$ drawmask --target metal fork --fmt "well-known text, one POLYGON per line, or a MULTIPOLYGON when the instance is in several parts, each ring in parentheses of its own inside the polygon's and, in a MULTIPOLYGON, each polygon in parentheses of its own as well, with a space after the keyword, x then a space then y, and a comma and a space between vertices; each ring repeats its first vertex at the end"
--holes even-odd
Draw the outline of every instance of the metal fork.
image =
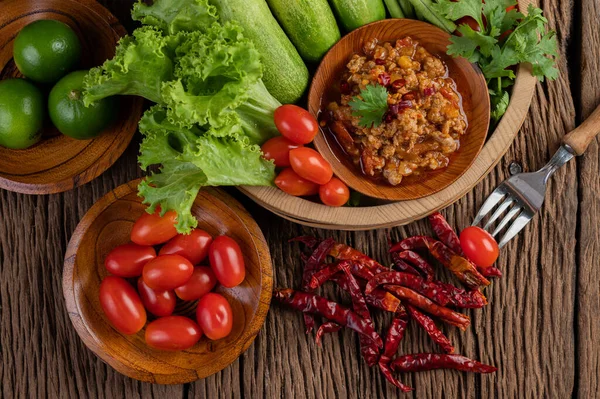
POLYGON ((600 131, 600 105, 585 122, 562 139, 563 144, 554 155, 548 164, 536 172, 530 173, 518 173, 502 183, 496 188, 483 204, 473 222, 474 226, 480 224, 482 220, 494 210, 483 228, 489 231, 497 220, 506 212, 506 214, 491 233, 495 237, 511 223, 498 243, 501 249, 530 222, 533 217, 543 204, 548 180, 560 167, 569 161, 575 156, 583 154, 591 142, 600 131))

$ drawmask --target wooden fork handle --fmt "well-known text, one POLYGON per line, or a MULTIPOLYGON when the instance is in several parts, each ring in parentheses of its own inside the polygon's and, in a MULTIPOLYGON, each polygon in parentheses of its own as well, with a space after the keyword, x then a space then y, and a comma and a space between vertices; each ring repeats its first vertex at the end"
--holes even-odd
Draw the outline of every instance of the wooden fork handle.
POLYGON ((563 137, 563 142, 571 147, 577 155, 582 155, 586 150, 592 141, 600 132, 600 106, 598 106, 592 114, 578 127, 563 137))

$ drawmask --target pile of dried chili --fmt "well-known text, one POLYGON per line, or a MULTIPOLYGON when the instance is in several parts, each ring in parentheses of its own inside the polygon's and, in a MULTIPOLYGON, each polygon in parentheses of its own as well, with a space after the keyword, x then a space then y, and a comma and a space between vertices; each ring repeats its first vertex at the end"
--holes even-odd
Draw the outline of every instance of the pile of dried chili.
POLYGON ((283 289, 275 290, 273 295, 276 300, 296 310, 303 312, 307 334, 315 327, 315 316, 324 320, 316 332, 316 341, 319 345, 324 334, 336 332, 346 327, 359 333, 361 354, 369 366, 378 365, 381 372, 388 381, 405 392, 413 390, 394 377, 393 372, 412 372, 439 369, 451 369, 481 373, 495 372, 496 368, 453 353, 455 349, 449 339, 436 324, 434 318, 465 330, 470 324, 470 318, 456 310, 467 308, 480 308, 486 305, 487 301, 481 290, 490 283, 488 278, 501 276, 500 271, 493 267, 482 269, 465 257, 457 235, 440 213, 436 213, 428 219, 437 238, 421 236, 407 238, 393 245, 389 241, 393 264, 390 269, 350 246, 336 242, 331 238, 321 241, 313 237, 299 237, 293 240, 303 243, 311 251, 310 255, 302 255, 305 265, 302 276, 302 290, 283 289), (446 353, 442 354, 430 353, 411 354, 396 356, 410 318, 446 353), (352 303, 351 308, 312 293, 328 281, 336 284, 343 290, 349 293, 352 303), (449 270, 464 284, 465 289, 435 279, 435 268, 419 251, 427 250, 431 256, 449 270), (383 340, 375 329, 368 306, 393 313, 394 317, 383 340), (332 262, 327 262, 327 256, 333 258, 332 262))

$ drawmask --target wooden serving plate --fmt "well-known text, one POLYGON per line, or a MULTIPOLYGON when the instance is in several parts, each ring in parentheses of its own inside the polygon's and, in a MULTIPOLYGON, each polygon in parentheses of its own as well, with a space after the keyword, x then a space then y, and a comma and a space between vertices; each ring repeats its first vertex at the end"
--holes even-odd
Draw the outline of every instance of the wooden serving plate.
POLYGON ((389 42, 394 44, 396 40, 409 36, 431 53, 441 57, 448 69, 450 77, 454 79, 463 101, 463 106, 468 123, 468 129, 460 140, 460 149, 450 157, 451 161, 447 168, 434 172, 427 172, 418 179, 412 178, 404 179, 398 186, 392 186, 382 180, 374 180, 365 176, 358 167, 352 164, 330 132, 321 129, 314 141, 315 147, 332 166, 335 175, 356 191, 373 198, 398 201, 421 198, 435 193, 451 185, 471 166, 486 141, 490 120, 490 100, 485 79, 479 68, 463 58, 453 58, 446 55, 446 49, 450 43, 450 35, 439 28, 428 23, 407 19, 388 19, 371 23, 353 31, 333 46, 323 59, 314 77, 309 91, 308 109, 316 119, 332 98, 328 98, 329 93, 339 80, 353 54, 363 55, 362 49, 366 41, 376 37, 380 43, 389 42))
MULTIPOLYGON (((434 212, 451 205, 470 191, 494 168, 511 145, 527 115, 537 81, 531 73, 530 66, 521 64, 517 69, 517 77, 512 92, 509 108, 494 132, 490 134, 483 148, 469 169, 453 183, 437 193, 418 199, 394 202, 382 202, 378 205, 366 207, 348 207, 334 208, 304 199, 287 195, 277 188, 240 186, 241 191, 260 205, 284 218, 305 225, 327 229, 348 230, 366 230, 404 225, 423 218, 434 212)), ((520 11, 526 13, 529 4, 534 4, 534 0, 519 0, 520 11)))
MULTIPOLYGON (((235 361, 252 343, 263 324, 269 308, 272 290, 272 264, 267 244, 258 225, 241 205, 226 193, 217 189, 202 189, 191 210, 199 222, 199 227, 215 236, 226 234, 238 241, 245 257, 246 278, 240 286, 230 289, 219 287, 215 290, 225 296, 231 304, 234 317, 233 329, 229 337, 216 341, 211 341, 204 337, 191 349, 180 352, 168 352, 152 349, 144 342, 144 330, 134 335, 123 335, 113 328, 104 315, 99 302, 99 284, 108 273, 104 266, 104 258, 116 246, 128 242, 132 226, 137 218, 146 210, 137 194, 138 179, 121 186, 101 198, 87 213, 77 227, 67 247, 63 273, 63 291, 69 316, 77 332, 87 347, 104 361, 121 373, 142 381, 165 384, 187 383, 216 373, 235 361)), ((175 314, 194 315, 194 306, 182 302, 176 309, 175 314)))
MULTIPOLYGON (((37 144, 25 150, 13 150, 0 147, 0 188, 28 194, 48 194, 66 191, 86 183, 98 176, 111 166, 126 149, 137 129, 137 125, 142 113, 143 99, 123 96, 120 100, 120 115, 115 123, 94 140, 76 140, 60 134, 51 124, 48 119, 43 130, 43 139, 37 144)), ((31 22, 41 19, 54 19, 65 23, 75 30, 82 43, 82 60, 81 69, 87 69, 101 64, 107 59, 112 58, 119 38, 126 34, 125 29, 113 15, 94 0, 2 0, 0 7, 0 79, 22 77, 13 60, 13 43, 19 31, 31 22)))

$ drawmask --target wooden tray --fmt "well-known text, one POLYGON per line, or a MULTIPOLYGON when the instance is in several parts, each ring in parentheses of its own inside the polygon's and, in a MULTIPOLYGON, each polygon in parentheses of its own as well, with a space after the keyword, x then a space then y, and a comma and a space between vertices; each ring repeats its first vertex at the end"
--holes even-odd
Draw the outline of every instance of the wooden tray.
MULTIPOLYGON (((513 142, 529 110, 537 80, 532 74, 529 66, 520 65, 517 70, 517 77, 512 92, 509 108, 494 132, 489 137, 484 147, 471 167, 461 177, 448 187, 432 195, 419 199, 389 203, 367 207, 348 207, 334 208, 300 198, 289 196, 277 188, 244 186, 239 189, 258 204, 278 215, 292 221, 309 226, 327 229, 350 230, 366 230, 404 225, 427 216, 432 213, 450 205, 472 190, 474 186, 484 179, 497 164, 513 142)), ((521 11, 525 12, 529 4, 533 4, 533 0, 522 0, 518 3, 521 11)))
MULTIPOLYGON (((136 131, 138 122, 141 116, 143 104, 143 98, 121 97, 120 115, 116 122, 98 137, 90 140, 75 140, 61 134, 47 121, 43 130, 43 138, 39 143, 25 150, 11 150, 0 146, 0 188, 28 194, 48 194, 66 191, 90 181, 108 169, 120 156, 127 147, 136 131)), ((20 30, 31 22, 41 19, 54 19, 67 24, 78 34, 82 44, 82 59, 81 70, 102 64, 107 59, 113 57, 117 41, 126 34, 125 29, 113 15, 94 0, 0 0, 0 79, 22 76, 16 67, 12 58, 13 50, 13 41, 20 30)))
MULTIPOLYGON (((144 338, 145 329, 133 335, 123 335, 111 326, 104 315, 99 302, 99 284, 108 273, 104 266, 104 258, 114 247, 128 242, 132 226, 137 218, 146 210, 137 194, 138 179, 121 186, 102 197, 86 214, 77 227, 67 247, 63 272, 63 291, 69 316, 75 329, 87 347, 99 357, 118 371, 130 377, 144 381, 165 384, 181 384, 204 378, 223 369, 236 360, 252 343, 264 323, 270 304, 272 289, 272 264, 268 247, 259 227, 242 205, 222 190, 209 188, 201 190, 192 208, 192 212, 199 222, 199 227, 214 236, 226 234, 238 242, 244 254, 246 266, 246 278, 242 284, 232 289, 217 287, 216 291, 228 298, 233 310, 234 320, 232 332, 228 337, 214 342, 203 337, 198 344, 186 351, 170 352, 155 350, 146 345, 144 338)), ((188 302, 177 304, 175 314, 194 317, 196 304, 188 302)))

